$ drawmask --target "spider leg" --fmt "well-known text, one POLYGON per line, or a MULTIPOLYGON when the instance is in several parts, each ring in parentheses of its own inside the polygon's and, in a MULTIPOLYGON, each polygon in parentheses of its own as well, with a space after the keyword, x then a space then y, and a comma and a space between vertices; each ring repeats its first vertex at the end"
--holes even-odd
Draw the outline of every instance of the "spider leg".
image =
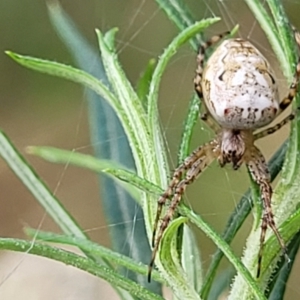
MULTIPOLYGON (((268 135, 272 134, 283 127, 287 123, 295 118, 297 114, 297 112, 295 111, 290 114, 285 118, 281 121, 275 125, 262 131, 255 134, 254 135, 254 140, 256 140, 264 137, 268 135)), ((300 109, 299 107, 298 109, 300 109)))
MULTIPOLYGON (((202 86, 201 86, 203 70, 204 68, 204 63, 205 53, 208 48, 213 45, 220 41, 223 37, 230 34, 230 32, 228 31, 214 36, 207 41, 201 44, 198 51, 197 60, 198 65, 196 71, 196 75, 194 79, 194 84, 195 90, 200 100, 202 100, 203 99, 202 86)), ((207 111, 207 109, 205 106, 205 112, 201 115, 201 119, 206 122, 208 126, 212 128, 215 132, 218 131, 219 127, 214 120, 207 111)), ((204 104, 204 100, 202 103, 204 104)))
POLYGON ((214 120, 208 112, 204 112, 203 114, 202 112, 200 119, 201 117, 201 120, 205 122, 215 133, 219 132, 220 128, 220 127, 214 120))
MULTIPOLYGON (((296 70, 295 72, 293 81, 291 85, 290 86, 288 95, 280 102, 280 107, 279 105, 280 110, 280 114, 283 111, 290 105, 294 98, 297 92, 298 85, 300 77, 300 57, 298 57, 298 61, 296 66, 296 70)), ((298 49, 300 49, 300 33, 293 27, 294 32, 295 40, 298 46, 298 49)), ((297 107, 297 110, 300 110, 300 107, 297 107)), ((294 114, 296 114, 295 111, 294 114)))
MULTIPOLYGON (((279 106, 280 110, 279 113, 280 113, 286 109, 292 102, 294 98, 296 95, 300 77, 300 58, 299 56, 296 68, 296 71, 294 75, 293 81, 290 86, 288 95, 280 102, 279 106)), ((300 107, 297 107, 297 111, 298 109, 299 111, 300 107)), ((298 46, 300 47, 300 43, 298 46)))
POLYGON ((185 159, 183 163, 175 170, 173 177, 167 189, 158 200, 158 206, 155 221, 152 240, 152 247, 153 247, 151 260, 149 265, 148 276, 149 283, 151 279, 151 274, 156 256, 163 234, 175 213, 177 207, 188 185, 192 183, 200 174, 217 156, 217 151, 213 151, 217 148, 217 141, 211 141, 211 142, 200 147, 193 151, 191 155, 185 159), (170 205, 168 208, 166 213, 161 222, 157 237, 156 236, 156 232, 163 205, 166 203, 167 199, 171 197, 173 195, 170 205), (180 181, 180 179, 185 171, 186 173, 185 178, 180 181))
POLYGON ((271 202, 272 195, 273 191, 270 182, 270 176, 268 168, 265 160, 262 154, 258 148, 254 147, 251 153, 251 157, 246 163, 248 169, 254 181, 259 185, 261 194, 261 198, 263 203, 263 212, 261 228, 260 243, 260 247, 258 256, 258 260, 257 277, 259 277, 261 269, 262 258, 265 239, 267 228, 270 227, 274 233, 281 247, 283 252, 288 260, 287 252, 286 247, 284 241, 279 232, 274 220, 274 215, 272 211, 271 202))
POLYGON ((174 188, 176 187, 180 180, 184 172, 191 168, 191 167, 199 158, 203 156, 204 152, 205 145, 199 147, 192 152, 190 156, 189 156, 184 160, 182 164, 177 167, 174 172, 171 180, 168 187, 158 200, 158 204, 154 225, 152 239, 152 247, 156 246, 155 245, 155 238, 158 224, 162 209, 168 199, 172 196, 174 192, 174 188))

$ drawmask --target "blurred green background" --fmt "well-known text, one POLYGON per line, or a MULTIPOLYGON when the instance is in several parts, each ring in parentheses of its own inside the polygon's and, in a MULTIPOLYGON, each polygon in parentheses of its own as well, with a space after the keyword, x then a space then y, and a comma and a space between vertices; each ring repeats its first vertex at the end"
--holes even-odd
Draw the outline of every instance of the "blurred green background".
MULTIPOLYGON (((85 93, 80 86, 63 80, 36 73, 21 67, 9 59, 3 52, 7 50, 66 63, 73 64, 71 57, 53 30, 48 17, 46 2, 38 0, 0 0, 0 77, 0 120, 1 128, 5 131, 79 223, 93 239, 103 245, 110 246, 105 219, 101 210, 97 177, 92 173, 66 165, 53 165, 25 154, 25 147, 31 145, 47 145, 92 154, 88 125, 85 93)), ((154 1, 147 0, 109 0, 69 1, 65 0, 60 2, 90 42, 97 47, 97 43, 94 28, 99 28, 104 31, 112 27, 118 27, 117 46, 119 57, 127 75, 134 84, 150 58, 157 57, 177 33, 177 29, 167 18, 154 1)), ((4 253, 1 257, 0 280, 0 299, 49 299, 79 299, 114 299, 108 287, 90 276, 58 264, 21 255, 4 253)), ((170 162, 173 169, 176 165, 176 154, 188 101, 193 92, 193 79, 195 67, 195 54, 188 45, 175 56, 163 77, 159 101, 161 126, 164 130, 170 154, 170 162)), ((221 233, 229 215, 248 186, 248 178, 244 168, 235 172, 226 167, 223 171, 214 163, 188 191, 187 202, 221 233)), ((0 160, 0 236, 23 237, 23 227, 28 226, 47 230, 58 231, 57 227, 4 163, 0 160)), ((274 67, 281 90, 280 95, 284 97, 288 86, 277 66, 277 62, 264 36, 249 10, 240 0, 222 1, 190 1, 188 3, 197 19, 214 16, 222 16, 222 21, 208 30, 208 36, 230 29, 238 23, 240 27, 239 35, 252 41, 265 55, 274 67)), ((288 134, 288 126, 278 133, 258 143, 266 156, 270 157, 288 134)), ((300 1, 283 1, 292 23, 299 28, 300 1)), ((294 268, 292 277, 288 283, 286 299, 299 299, 300 290, 297 280, 297 263, 294 268)), ((203 260, 206 266, 215 248, 201 233, 197 232, 203 260)), ((194 148, 211 137, 210 132, 199 123, 196 127, 192 144, 194 148)), ((233 244, 237 252, 241 253, 244 240, 252 225, 250 217, 233 244)))

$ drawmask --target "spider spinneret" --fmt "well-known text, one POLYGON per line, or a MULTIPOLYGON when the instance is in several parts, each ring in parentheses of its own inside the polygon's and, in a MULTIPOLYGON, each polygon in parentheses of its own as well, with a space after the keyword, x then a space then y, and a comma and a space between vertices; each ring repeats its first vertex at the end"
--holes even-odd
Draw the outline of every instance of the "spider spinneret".
MULTIPOLYGON (((164 232, 170 222, 181 199, 186 189, 215 158, 222 167, 228 163, 232 164, 235 171, 245 162, 253 180, 259 185, 263 207, 260 241, 260 247, 258 257, 257 278, 260 273, 264 242, 268 226, 273 230, 283 251, 287 257, 285 244, 275 224, 271 205, 272 189, 268 167, 263 155, 253 143, 258 139, 275 132, 295 117, 297 110, 291 113, 279 123, 257 133, 256 130, 271 123, 276 117, 290 105, 296 94, 300 75, 300 58, 297 64, 293 81, 290 86, 288 94, 283 100, 279 102, 278 89, 273 72, 266 58, 248 41, 238 38, 229 39, 222 42, 212 54, 204 69, 204 58, 206 49, 220 41, 225 36, 229 34, 229 32, 215 36, 200 46, 197 58, 198 65, 194 82, 196 92, 203 103, 205 111, 201 117, 215 132, 216 136, 213 140, 194 150, 176 169, 166 190, 159 199, 156 217, 154 225, 152 244, 153 248, 152 257, 149 267, 148 280, 150 280, 156 254, 164 232), (170 205, 161 221, 157 236, 156 233, 162 208, 168 199, 170 199, 170 205)), ((300 34, 294 30, 296 43, 300 49, 300 34)))

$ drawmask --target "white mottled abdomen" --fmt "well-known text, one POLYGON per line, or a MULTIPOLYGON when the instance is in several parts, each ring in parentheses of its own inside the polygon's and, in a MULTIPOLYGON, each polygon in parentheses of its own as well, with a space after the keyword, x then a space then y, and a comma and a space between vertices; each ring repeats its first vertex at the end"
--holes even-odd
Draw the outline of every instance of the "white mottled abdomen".
POLYGON ((269 124, 276 116, 278 111, 279 103, 278 91, 276 85, 272 69, 264 57, 250 42, 240 39, 231 39, 223 42, 210 57, 204 70, 201 84, 205 103, 209 111, 216 121, 223 127, 237 129, 255 129, 269 124))

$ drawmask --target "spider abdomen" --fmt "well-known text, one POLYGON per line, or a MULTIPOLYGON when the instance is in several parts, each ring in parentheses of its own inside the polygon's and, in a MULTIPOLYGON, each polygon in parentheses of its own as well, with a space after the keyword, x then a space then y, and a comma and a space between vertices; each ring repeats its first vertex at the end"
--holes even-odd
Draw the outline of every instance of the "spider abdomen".
POLYGON ((259 128, 268 124, 276 117, 279 105, 279 101, 278 92, 272 69, 265 58, 250 42, 240 39, 231 39, 223 42, 215 51, 209 59, 203 73, 203 77, 201 82, 204 100, 209 111, 214 118, 222 127, 238 129, 254 129, 259 128))

